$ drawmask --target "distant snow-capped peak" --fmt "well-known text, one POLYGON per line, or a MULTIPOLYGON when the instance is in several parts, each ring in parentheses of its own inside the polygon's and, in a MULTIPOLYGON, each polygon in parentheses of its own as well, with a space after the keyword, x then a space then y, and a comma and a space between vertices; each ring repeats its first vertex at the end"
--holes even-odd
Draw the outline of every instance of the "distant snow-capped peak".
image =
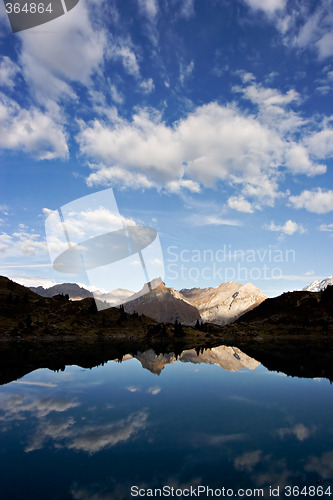
POLYGON ((305 291, 316 292, 320 292, 326 289, 327 287, 328 286, 333 285, 333 276, 331 277, 329 277, 322 280, 317 280, 312 283, 304 288, 303 290, 305 291))

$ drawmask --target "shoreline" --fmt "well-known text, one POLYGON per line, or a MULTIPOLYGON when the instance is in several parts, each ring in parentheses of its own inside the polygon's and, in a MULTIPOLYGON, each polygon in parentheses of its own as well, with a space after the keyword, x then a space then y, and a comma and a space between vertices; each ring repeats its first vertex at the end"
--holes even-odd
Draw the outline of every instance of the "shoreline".
POLYGON ((167 339, 156 339, 148 341, 139 337, 122 335, 106 338, 80 338, 72 337, 36 339, 6 339, 0 338, 0 385, 6 384, 18 379, 37 369, 46 368, 54 371, 59 370, 64 370, 66 366, 77 365, 86 368, 91 368, 115 359, 120 359, 129 354, 133 355, 152 350, 158 355, 172 353, 177 357, 185 350, 194 349, 198 351, 213 348, 223 345, 236 347, 265 366, 268 370, 282 372, 290 376, 309 378, 326 378, 333 382, 333 337, 303 335, 294 339, 290 336, 263 338, 211 338, 201 336, 194 340, 185 337, 173 340, 167 339))

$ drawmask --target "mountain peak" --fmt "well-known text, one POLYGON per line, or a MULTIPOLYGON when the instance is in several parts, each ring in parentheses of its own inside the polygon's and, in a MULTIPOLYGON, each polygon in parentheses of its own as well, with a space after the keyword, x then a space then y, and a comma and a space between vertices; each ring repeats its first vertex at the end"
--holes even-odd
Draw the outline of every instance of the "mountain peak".
POLYGON ((321 280, 317 280, 313 282, 309 285, 304 288, 303 287, 303 291, 319 292, 324 290, 329 286, 333 285, 333 276, 321 280))

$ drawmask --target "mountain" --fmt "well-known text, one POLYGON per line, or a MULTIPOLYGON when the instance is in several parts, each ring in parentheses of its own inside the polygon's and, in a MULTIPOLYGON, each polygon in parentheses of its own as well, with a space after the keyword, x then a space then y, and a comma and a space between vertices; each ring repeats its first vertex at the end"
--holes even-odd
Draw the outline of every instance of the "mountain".
POLYGON ((148 284, 138 294, 134 294, 131 299, 124 304, 124 309, 127 313, 131 313, 135 312, 149 316, 158 322, 174 323, 176 320, 183 324, 190 325, 194 325, 197 321, 201 321, 201 317, 197 309, 179 296, 179 293, 172 288, 167 288, 162 281, 159 279, 151 283, 151 290, 148 290, 148 284))
POLYGON ((324 290, 329 286, 333 285, 333 276, 331 277, 329 277, 322 280, 317 280, 313 282, 309 285, 304 288, 303 290, 305 291, 316 292, 320 292, 324 290))
POLYGON ((198 288, 187 289, 183 289, 179 291, 166 287, 162 281, 159 279, 154 281, 152 290, 145 289, 146 294, 139 292, 138 296, 133 295, 130 300, 124 305, 125 311, 133 313, 135 311, 151 317, 159 322, 174 322, 177 318, 182 324, 193 325, 198 321, 202 321, 216 324, 221 326, 233 322, 243 314, 257 306, 266 299, 265 295, 257 288, 251 284, 242 285, 234 282, 222 283, 221 286, 202 289, 198 288))
POLYGON ((58 284, 53 286, 49 288, 45 288, 41 286, 35 287, 30 287, 30 291, 31 290, 41 296, 46 297, 52 297, 56 295, 68 295, 70 299, 82 299, 90 297, 92 298, 93 296, 92 292, 76 284, 72 283, 64 283, 62 284, 58 284))
POLYGON ((316 333, 333 334, 333 286, 327 286, 327 288, 321 292, 297 291, 285 293, 278 297, 267 299, 256 308, 248 312, 238 319, 235 326, 240 326, 241 330, 247 325, 255 326, 258 333, 263 332, 269 333, 269 332, 289 334, 316 333))
POLYGON ((260 290, 250 283, 244 285, 231 281, 222 284, 214 288, 208 288, 202 289, 198 288, 188 289, 182 289, 179 293, 182 298, 190 304, 197 308, 203 321, 214 323, 220 325, 225 325, 234 321, 248 311, 256 307, 267 298, 260 290))
POLYGON ((71 300, 81 300, 87 298, 94 298, 98 300, 107 302, 111 306, 115 306, 124 303, 127 299, 135 293, 131 291, 122 289, 117 289, 108 293, 103 293, 98 290, 92 292, 74 283, 66 283, 62 284, 58 284, 46 289, 41 286, 35 287, 30 287, 31 290, 43 297, 52 297, 56 295, 68 295, 71 300))
POLYGON ((91 292, 75 284, 66 283, 61 285, 56 285, 50 288, 36 287, 30 289, 42 296, 49 297, 60 294, 64 295, 68 294, 70 299, 75 300, 91 297, 105 302, 111 306, 115 306, 123 303, 126 312, 131 313, 136 312, 150 317, 159 322, 169 322, 173 323, 177 320, 183 324, 192 326, 198 321, 210 322, 219 325, 225 325, 234 321, 243 314, 260 304, 266 297, 260 290, 250 283, 243 285, 233 282, 223 283, 219 286, 202 289, 197 288, 177 290, 166 287, 160 278, 156 278, 136 293, 126 290, 119 289, 107 294, 97 291, 91 292))

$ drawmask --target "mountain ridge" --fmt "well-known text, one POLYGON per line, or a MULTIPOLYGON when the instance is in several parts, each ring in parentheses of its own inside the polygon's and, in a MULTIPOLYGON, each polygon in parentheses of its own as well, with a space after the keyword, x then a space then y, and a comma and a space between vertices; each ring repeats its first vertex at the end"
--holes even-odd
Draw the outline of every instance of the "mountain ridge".
POLYGON ((266 297, 259 289, 250 283, 244 285, 234 282, 222 283, 216 287, 184 289, 178 291, 171 287, 167 287, 160 278, 156 278, 142 288, 139 292, 135 293, 125 290, 117 290, 105 295, 98 291, 92 292, 73 284, 56 285, 47 289, 40 287, 31 287, 30 289, 43 296, 49 297, 61 293, 68 296, 73 300, 80 298, 94 297, 99 300, 105 301, 112 306, 123 303, 125 311, 132 314, 135 312, 149 316, 158 322, 173 322, 177 321, 187 325, 195 325, 197 321, 213 323, 221 326, 231 323, 243 314, 260 304, 266 297))
MULTIPOLYGON (((259 340, 267 336, 279 336, 300 337, 306 335, 324 336, 328 338, 333 335, 333 286, 329 286, 321 292, 298 291, 285 293, 278 297, 267 299, 255 308, 243 315, 230 325, 222 326, 207 323, 203 325, 198 322, 194 328, 190 327, 179 328, 179 323, 159 323, 146 316, 139 316, 137 312, 130 314, 122 308, 109 308, 98 312, 94 298, 88 298, 78 301, 71 301, 65 296, 59 295, 49 298, 39 296, 31 290, 4 277, 0 277, 0 333, 3 338, 21 338, 42 339, 51 337, 55 339, 66 336, 89 337, 127 338, 127 340, 144 339, 149 343, 159 341, 166 343, 173 339, 188 339, 197 343, 216 340, 253 338, 259 340)), ((153 293, 172 294, 163 284, 159 284, 153 293)), ((185 306, 192 307, 184 302, 185 306)))
POLYGON ((118 305, 123 299, 124 301, 135 292, 123 289, 117 289, 108 293, 104 293, 98 290, 93 292, 75 283, 62 283, 46 288, 41 286, 35 287, 28 287, 34 292, 43 297, 52 297, 56 295, 68 295, 71 300, 81 300, 87 298, 94 298, 101 301, 105 301, 110 304, 110 306, 118 305))

